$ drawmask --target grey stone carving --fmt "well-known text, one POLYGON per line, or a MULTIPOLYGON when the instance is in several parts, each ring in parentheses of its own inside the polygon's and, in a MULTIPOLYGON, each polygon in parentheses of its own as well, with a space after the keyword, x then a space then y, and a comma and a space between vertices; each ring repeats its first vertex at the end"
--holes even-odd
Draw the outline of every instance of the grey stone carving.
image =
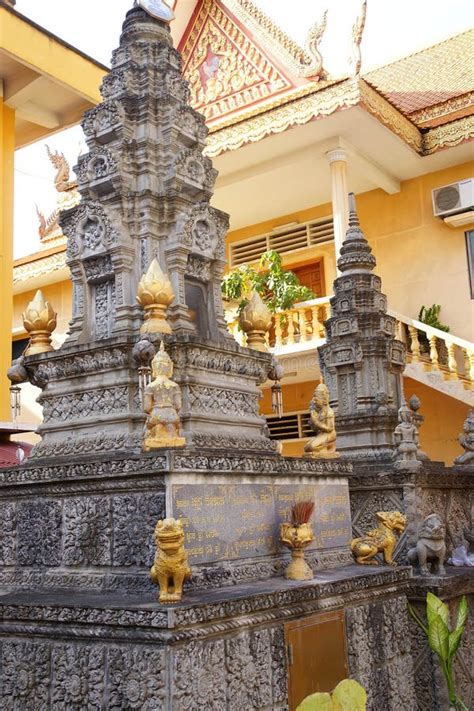
POLYGON ((99 646, 95 647, 80 645, 68 644, 53 647, 52 654, 52 672, 51 707, 58 711, 81 711, 86 708, 92 711, 101 711, 104 694, 105 683, 104 672, 104 662, 105 650, 99 646))
POLYGON ((153 561, 155 545, 153 538, 153 533, 158 519, 165 518, 164 499, 163 494, 138 495, 118 496, 114 497, 112 508, 114 537, 113 542, 113 561, 115 566, 137 566, 150 567, 153 561))
POLYGON ((41 500, 37 501, 20 502, 17 506, 17 535, 18 563, 22 566, 59 566, 61 561, 61 508, 59 503, 55 501, 41 500))
POLYGON ((64 564, 73 566, 80 565, 102 566, 111 564, 111 552, 110 548, 111 532, 111 520, 110 503, 107 498, 97 498, 73 499, 65 502, 64 509, 64 527, 63 560, 64 564))
POLYGON ((394 431, 394 437, 396 445, 396 449, 394 453, 395 465, 395 469, 399 471, 415 472, 419 471, 422 465, 418 456, 419 448, 419 438, 418 429, 413 420, 413 412, 404 401, 398 412, 398 424, 394 431))
POLYGON ((463 432, 459 437, 459 441, 464 450, 464 452, 455 459, 454 464, 458 466, 469 466, 474 467, 474 415, 472 411, 469 411, 463 426, 463 432))
POLYGON ((51 680, 51 671, 50 648, 49 644, 40 644, 28 641, 3 641, 1 648, 1 659, 2 681, 1 690, 3 707, 12 711, 23 711, 27 709, 48 709, 49 691, 51 680))
POLYGON ((157 650, 144 648, 122 647, 109 649, 108 656, 108 688, 109 710, 120 711, 124 709, 142 711, 155 711, 166 708, 164 700, 165 692, 165 676, 164 672, 165 662, 163 650, 157 650))
POLYGON ((408 559, 409 563, 417 568, 421 575, 428 575, 431 573, 435 575, 445 575, 444 563, 446 552, 446 546, 445 539, 446 533, 444 524, 440 517, 436 514, 430 514, 423 522, 418 533, 418 538, 415 546, 408 551, 408 559), (430 571, 427 564, 431 564, 431 571, 430 571))
POLYGON ((331 300, 331 318, 325 322, 327 341, 319 350, 320 365, 325 382, 329 389, 331 407, 335 410, 338 448, 342 455, 362 459, 389 460, 393 452, 393 437, 401 395, 401 374, 404 368, 405 349, 402 343, 394 338, 395 320, 387 314, 387 299, 381 292, 381 279, 372 273, 376 263, 369 245, 360 228, 353 197, 351 193, 349 227, 338 264, 341 275, 334 281, 334 296, 331 300))
POLYGON ((417 428, 418 432, 418 445, 417 458, 423 461, 427 461, 429 458, 427 454, 421 449, 419 436, 420 428, 423 423, 425 418, 421 415, 419 411, 421 406, 421 401, 416 395, 412 395, 409 400, 409 406, 412 412, 412 418, 413 422, 417 428))

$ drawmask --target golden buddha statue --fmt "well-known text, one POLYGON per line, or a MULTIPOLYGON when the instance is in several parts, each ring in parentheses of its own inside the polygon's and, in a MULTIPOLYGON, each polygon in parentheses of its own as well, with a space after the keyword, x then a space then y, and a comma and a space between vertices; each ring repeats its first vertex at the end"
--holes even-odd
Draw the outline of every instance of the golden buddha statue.
POLYGON ((320 383, 316 388, 309 407, 312 427, 318 434, 309 440, 305 445, 304 449, 306 456, 317 459, 326 459, 337 458, 341 455, 336 451, 336 441, 335 418, 334 412, 329 404, 329 393, 327 387, 324 383, 320 383))
POLYGON ((159 351, 152 360, 152 382, 146 387, 144 395, 144 410, 147 415, 143 447, 144 451, 167 447, 183 447, 187 441, 181 436, 180 419, 180 412, 182 404, 180 387, 170 379, 173 374, 173 363, 164 348, 163 340, 159 351))

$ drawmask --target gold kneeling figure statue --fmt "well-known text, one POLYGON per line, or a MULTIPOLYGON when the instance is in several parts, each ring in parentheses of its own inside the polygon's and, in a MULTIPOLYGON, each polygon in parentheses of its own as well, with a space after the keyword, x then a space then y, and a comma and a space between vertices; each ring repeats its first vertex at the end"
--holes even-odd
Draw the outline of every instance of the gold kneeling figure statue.
POLYGON ((328 459, 337 458, 341 455, 336 451, 336 440, 335 417, 334 412, 329 404, 329 394, 327 386, 321 382, 316 388, 309 407, 312 427, 318 434, 307 442, 304 448, 306 455, 312 458, 319 459, 328 459))
POLYGON ((357 563, 370 565, 379 563, 375 558, 378 552, 383 553, 385 563, 389 565, 397 565, 393 560, 393 556, 397 543, 397 538, 396 533, 401 533, 405 530, 406 524, 406 517, 398 511, 392 511, 390 512, 377 512, 376 516, 379 522, 378 527, 370 531, 364 536, 354 539, 351 543, 351 549, 357 563))
POLYGON ((154 563, 150 571, 150 577, 154 583, 159 584, 160 590, 159 601, 164 604, 178 602, 182 599, 183 585, 184 581, 191 577, 191 570, 184 547, 184 530, 181 520, 170 519, 159 520, 155 529, 155 539, 157 550, 154 563))
POLYGON ((173 373, 173 364, 169 356, 164 349, 164 344, 162 340, 159 351, 152 360, 152 373, 153 381, 145 388, 144 403, 144 409, 147 416, 145 427, 145 434, 143 446, 144 451, 167 447, 183 447, 187 441, 181 436, 180 419, 180 412, 182 404, 180 387, 170 379, 173 373))

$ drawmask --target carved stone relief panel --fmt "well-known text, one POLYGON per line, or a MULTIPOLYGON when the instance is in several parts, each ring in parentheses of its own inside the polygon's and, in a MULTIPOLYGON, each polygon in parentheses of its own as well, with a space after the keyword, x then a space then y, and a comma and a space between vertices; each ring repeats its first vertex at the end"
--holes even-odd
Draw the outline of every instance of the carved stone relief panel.
POLYGON ((2 707, 11 711, 24 711, 28 709, 40 711, 49 707, 49 689, 51 676, 50 653, 49 645, 35 642, 19 641, 3 641, 1 651, 2 691, 2 707))
POLYGON ((156 650, 156 645, 152 648, 113 648, 108 650, 108 711, 165 711, 165 655, 163 650, 156 650))
POLYGON ((99 498, 84 498, 67 500, 64 505, 64 530, 63 561, 65 565, 92 565, 99 566, 111 564, 111 542, 112 536, 110 502, 108 498, 101 497, 99 498))
POLYGON ((231 414, 258 415, 258 405, 260 396, 257 394, 239 392, 217 388, 200 386, 190 386, 189 393, 189 400, 192 407, 203 412, 210 413, 231 414))
POLYGON ((1 502, 0 507, 1 533, 0 536, 0 565, 14 565, 16 561, 16 533, 17 519, 15 505, 11 502, 1 502))
POLYGON ((154 536, 154 530, 158 519, 165 517, 165 507, 164 496, 160 494, 143 494, 131 495, 115 496, 112 505, 113 527, 114 533, 112 558, 114 566, 125 566, 148 567, 152 565, 155 551, 154 536))
POLYGON ((17 532, 18 552, 17 556, 19 564, 23 566, 59 566, 61 562, 61 531, 62 517, 60 504, 56 501, 39 500, 18 503, 18 517, 17 532))
POLYGON ((52 658, 52 672, 51 707, 56 711, 100 711, 103 707, 105 673, 104 675, 104 650, 100 647, 88 647, 84 645, 67 644, 53 647, 52 658))

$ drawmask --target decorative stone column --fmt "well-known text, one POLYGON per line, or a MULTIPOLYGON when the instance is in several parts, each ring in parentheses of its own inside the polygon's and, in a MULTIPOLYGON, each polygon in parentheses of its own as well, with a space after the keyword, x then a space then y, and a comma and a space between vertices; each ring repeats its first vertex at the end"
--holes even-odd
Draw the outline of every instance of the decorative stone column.
MULTIPOLYGON (((330 165, 331 175, 331 184, 334 230, 335 250, 337 263, 348 226, 348 209, 347 196, 348 192, 347 181, 347 154, 345 150, 341 148, 337 148, 326 153, 330 165)), ((339 275, 339 269, 337 273, 339 275)))
POLYGON ((372 272, 376 265, 376 260, 360 228, 355 206, 355 197, 350 193, 349 226, 338 263, 341 276, 334 281, 334 295, 331 299, 331 317, 325 322, 326 342, 319 350, 321 371, 330 393, 330 403, 336 413, 337 448, 345 457, 391 461, 394 447, 394 431, 397 423, 402 391, 402 374, 405 363, 405 349, 403 343, 395 338, 395 319, 387 314, 387 298, 381 291, 381 279, 372 272))

